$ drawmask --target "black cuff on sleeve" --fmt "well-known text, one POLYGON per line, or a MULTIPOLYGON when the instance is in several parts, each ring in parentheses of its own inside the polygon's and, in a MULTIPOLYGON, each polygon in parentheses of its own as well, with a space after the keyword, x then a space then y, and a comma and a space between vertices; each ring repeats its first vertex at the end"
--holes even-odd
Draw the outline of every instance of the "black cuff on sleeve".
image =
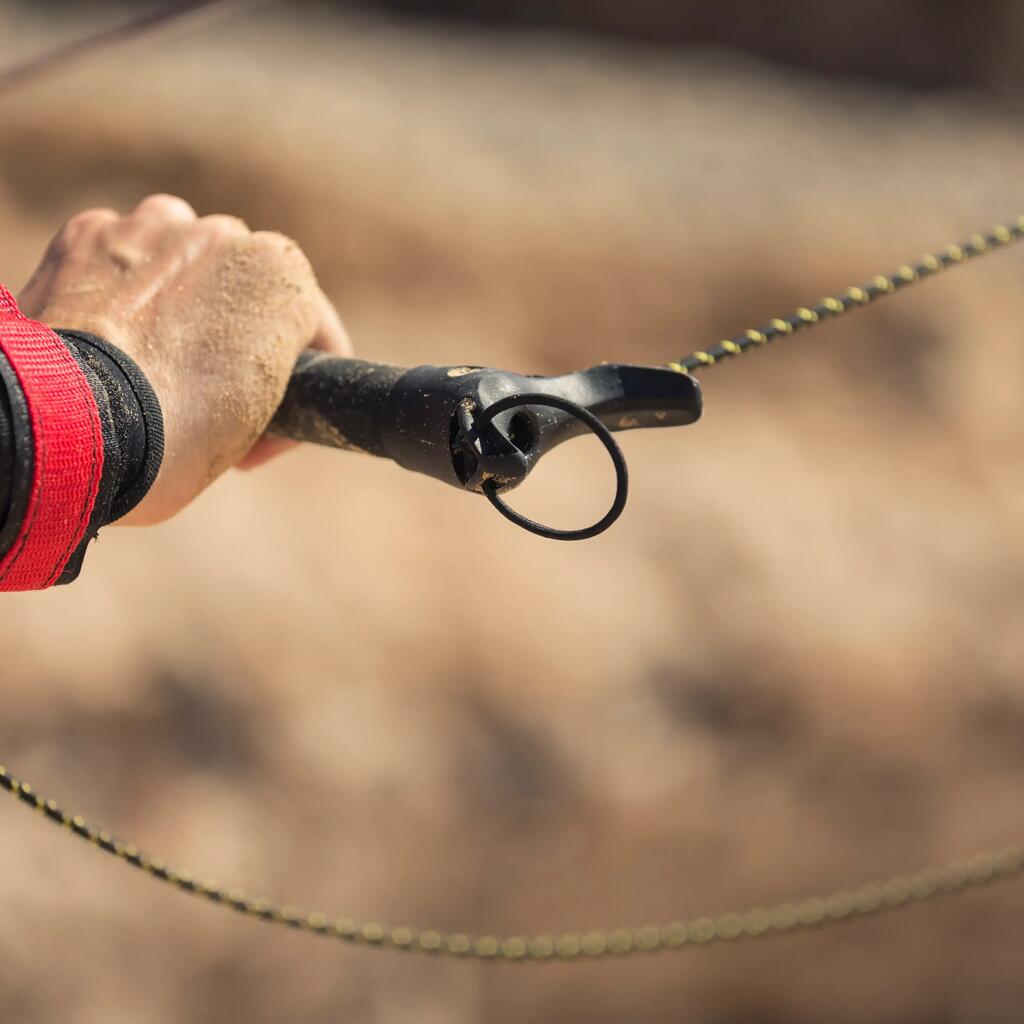
POLYGON ((126 515, 141 502, 152 486, 160 469, 164 450, 163 418, 158 399, 149 382, 135 362, 122 351, 98 336, 80 331, 57 329, 55 333, 63 339, 80 363, 85 362, 100 380, 108 400, 115 438, 113 451, 105 442, 105 466, 116 461, 116 480, 108 514, 104 524, 113 522, 126 515))
POLYGON ((104 461, 102 477, 92 515, 83 539, 69 560, 57 583, 68 583, 77 578, 89 543, 96 537, 100 528, 121 518, 133 509, 147 494, 158 474, 164 450, 163 418, 156 394, 138 366, 124 353, 98 336, 80 331, 56 329, 55 333, 65 342, 86 375, 97 402, 104 442, 104 461))
MULTIPOLYGON (((80 331, 56 330, 84 373, 97 404, 103 439, 103 470, 94 507, 82 540, 70 558, 56 583, 68 583, 78 577, 88 544, 103 526, 122 518, 144 499, 159 472, 164 450, 163 418, 157 396, 141 370, 128 356, 102 338, 80 331)), ((32 488, 34 461, 32 426, 28 408, 16 374, 5 356, 0 352, 0 557, 19 535, 32 488)))

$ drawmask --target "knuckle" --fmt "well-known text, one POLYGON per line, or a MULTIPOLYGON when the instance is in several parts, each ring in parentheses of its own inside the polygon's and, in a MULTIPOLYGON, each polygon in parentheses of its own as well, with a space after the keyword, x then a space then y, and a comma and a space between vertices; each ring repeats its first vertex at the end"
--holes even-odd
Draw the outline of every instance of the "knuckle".
POLYGON ((119 215, 111 208, 90 208, 75 214, 66 221, 61 233, 66 239, 70 240, 83 234, 103 227, 119 220, 119 215))
POLYGON ((215 238, 234 239, 250 234, 248 226, 244 220, 238 217, 226 214, 210 214, 199 219, 198 225, 203 232, 215 238))
POLYGON ((187 201, 179 197, 166 193, 157 193, 148 196, 141 201, 135 211, 177 217, 195 217, 195 211, 187 201))
POLYGON ((252 249, 270 261, 301 278, 313 279, 313 270, 308 258, 298 244, 294 240, 283 234, 271 231, 260 231, 254 233, 251 238, 252 249))
POLYGON ((293 253, 303 255, 297 243, 287 236, 278 231, 255 231, 252 236, 252 242, 254 246, 260 248, 269 253, 286 257, 293 253))

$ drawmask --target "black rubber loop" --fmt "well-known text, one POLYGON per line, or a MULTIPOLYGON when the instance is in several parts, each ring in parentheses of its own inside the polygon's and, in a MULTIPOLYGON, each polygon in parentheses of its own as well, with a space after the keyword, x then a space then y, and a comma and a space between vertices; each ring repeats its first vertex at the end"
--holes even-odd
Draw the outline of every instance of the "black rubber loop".
POLYGON ((589 410, 571 401, 558 397, 538 393, 506 396, 477 414, 475 424, 467 439, 473 443, 495 416, 510 409, 528 405, 546 406, 567 412, 585 424, 596 435, 610 455, 616 474, 616 493, 612 504, 605 516, 591 526, 576 530, 560 530, 531 520, 513 509, 499 496, 497 483, 490 479, 483 484, 483 492, 493 506, 506 518, 521 528, 545 538, 568 541, 589 539, 605 531, 618 519, 625 507, 628 495, 628 471, 624 454, 607 427, 589 410))

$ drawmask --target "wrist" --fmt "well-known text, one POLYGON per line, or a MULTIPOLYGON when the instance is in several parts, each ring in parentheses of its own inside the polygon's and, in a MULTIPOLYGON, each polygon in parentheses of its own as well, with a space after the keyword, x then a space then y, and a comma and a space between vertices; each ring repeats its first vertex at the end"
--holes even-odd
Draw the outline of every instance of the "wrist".
POLYGON ((86 375, 64 342, 45 325, 24 317, 10 294, 0 286, 0 353, 3 357, 3 383, 10 409, 9 498, 2 528, 4 547, 0 554, 0 591, 25 590, 46 588, 57 582, 77 547, 82 543, 99 493, 103 461, 103 433, 97 402, 86 375))
POLYGON ((105 511, 102 526, 118 521, 133 511, 144 499, 154 484, 162 463, 164 450, 164 430, 162 410, 155 391, 146 376, 132 358, 120 348, 92 332, 55 327, 55 332, 69 347, 83 365, 92 371, 102 388, 110 419, 109 437, 105 439, 105 473, 109 490, 109 509, 105 511))
POLYGON ((0 288, 0 469, 0 590, 39 589, 76 578, 87 546, 100 527, 124 516, 142 501, 159 471, 163 445, 162 417, 156 395, 141 371, 125 353, 92 334, 76 331, 56 331, 23 315, 6 290, 0 288))

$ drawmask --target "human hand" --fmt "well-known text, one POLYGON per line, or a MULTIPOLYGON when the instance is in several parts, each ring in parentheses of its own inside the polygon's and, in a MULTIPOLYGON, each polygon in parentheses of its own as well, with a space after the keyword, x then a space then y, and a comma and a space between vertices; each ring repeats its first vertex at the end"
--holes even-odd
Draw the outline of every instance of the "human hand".
POLYGON ((351 345, 335 310, 320 288, 308 261, 295 242, 273 232, 252 232, 240 219, 219 214, 200 218, 184 199, 155 194, 142 201, 128 217, 107 209, 90 209, 71 218, 51 242, 40 265, 18 299, 24 315, 52 326, 98 334, 130 356, 148 378, 160 401, 164 418, 165 455, 157 480, 143 501, 120 522, 147 526, 175 515, 231 465, 250 469, 290 446, 291 442, 262 436, 280 402, 299 351, 311 346, 340 355, 351 355, 351 345))

